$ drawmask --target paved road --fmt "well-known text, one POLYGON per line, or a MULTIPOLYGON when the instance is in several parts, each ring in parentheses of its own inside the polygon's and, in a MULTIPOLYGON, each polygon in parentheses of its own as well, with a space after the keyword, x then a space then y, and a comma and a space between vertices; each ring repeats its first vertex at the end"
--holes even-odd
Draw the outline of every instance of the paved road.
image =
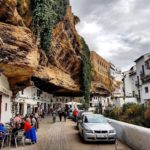
MULTIPOLYGON (((17 148, 10 148, 13 150, 116 150, 114 144, 100 143, 83 143, 76 128, 76 124, 70 120, 69 120, 66 122, 56 122, 54 125, 51 121, 51 118, 49 117, 45 118, 47 119, 43 119, 40 125, 40 129, 38 131, 38 143, 33 145, 27 144, 23 147, 24 146, 20 146, 16 149, 17 148)), ((118 143, 117 150, 131 150, 126 146, 119 142, 118 143)))

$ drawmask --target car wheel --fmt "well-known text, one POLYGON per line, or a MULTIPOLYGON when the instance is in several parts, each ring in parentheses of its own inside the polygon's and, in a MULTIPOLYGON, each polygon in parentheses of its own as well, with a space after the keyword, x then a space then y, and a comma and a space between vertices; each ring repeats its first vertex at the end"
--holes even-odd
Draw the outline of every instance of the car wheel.
POLYGON ((85 144, 87 142, 84 135, 83 130, 82 133, 82 139, 85 144))

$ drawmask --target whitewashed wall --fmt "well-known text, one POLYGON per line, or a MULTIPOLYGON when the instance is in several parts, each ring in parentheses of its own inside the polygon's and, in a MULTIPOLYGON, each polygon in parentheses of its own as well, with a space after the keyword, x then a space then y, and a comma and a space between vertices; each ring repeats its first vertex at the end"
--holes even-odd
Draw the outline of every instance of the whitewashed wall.
POLYGON ((150 100, 150 83, 147 83, 142 85, 141 94, 142 102, 143 104, 146 100, 150 100), (145 92, 145 87, 148 87, 148 93, 145 92))
POLYGON ((124 105, 122 104, 131 103, 137 103, 137 99, 133 97, 132 98, 128 98, 122 99, 124 98, 119 98, 115 100, 114 101, 114 105, 117 107, 122 107, 124 105))
POLYGON ((10 118, 12 118, 12 112, 11 114, 12 104, 10 100, 10 97, 5 95, 2 95, 2 99, 1 112, 1 120, 4 124, 5 123, 10 121, 10 118), (7 103, 7 110, 5 110, 6 105, 7 103))
POLYGON ((125 95, 128 96, 133 96, 132 90, 133 92, 134 90, 132 84, 132 80, 129 75, 130 71, 125 71, 127 72, 124 72, 125 77, 124 80, 124 84, 125 88, 124 86, 125 90, 125 95))
POLYGON ((4 123, 9 122, 11 117, 12 117, 11 108, 12 108, 11 97, 9 94, 11 94, 11 93, 8 80, 7 77, 2 74, 0 74, 0 85, 2 88, 2 89, 6 90, 4 94, 3 91, 0 91, 0 93, 2 96, 1 111, 1 121, 4 123), (6 107, 7 104, 7 109, 6 107), (8 91, 8 95, 7 93, 8 91))
POLYGON ((111 125, 116 129, 117 133, 117 138, 122 141, 126 144, 130 146, 133 150, 150 150, 150 129, 134 125, 118 121, 110 119, 112 121, 111 125))

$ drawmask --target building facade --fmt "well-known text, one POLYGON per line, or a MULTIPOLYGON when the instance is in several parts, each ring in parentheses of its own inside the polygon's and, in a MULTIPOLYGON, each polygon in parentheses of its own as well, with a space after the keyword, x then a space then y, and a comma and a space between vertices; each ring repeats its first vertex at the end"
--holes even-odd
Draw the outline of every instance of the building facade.
POLYGON ((15 101, 14 100, 13 105, 14 115, 18 113, 19 114, 23 115, 24 117, 27 114, 38 111, 40 109, 44 110, 45 112, 49 112, 48 111, 51 106, 50 103, 51 105, 51 100, 53 96, 53 95, 50 94, 42 91, 34 86, 30 86, 19 92, 18 93, 16 96, 15 101))
POLYGON ((150 101, 150 53, 148 53, 141 56, 135 60, 135 66, 131 67, 132 68, 128 71, 124 72, 123 81, 123 89, 125 101, 129 102, 133 102, 142 104, 149 103, 150 101))
POLYGON ((93 107, 101 107, 102 111, 102 113, 105 109, 114 105, 114 100, 119 99, 122 95, 122 74, 121 70, 117 68, 117 67, 100 56, 95 52, 92 51, 91 54, 92 74, 93 72, 94 79, 98 79, 96 81, 97 85, 100 84, 102 85, 100 86, 107 90, 109 94, 106 94, 104 95, 99 92, 96 93, 91 96, 90 106, 93 107))
POLYGON ((137 59, 135 60, 136 66, 136 85, 138 92, 139 101, 140 103, 144 103, 150 101, 150 53, 146 53, 148 54, 143 55, 137 59))
POLYGON ((12 106, 12 91, 10 89, 9 83, 7 77, 1 73, 0 74, 0 121, 4 123, 9 122, 11 117, 12 117, 12 108, 11 110, 12 106))

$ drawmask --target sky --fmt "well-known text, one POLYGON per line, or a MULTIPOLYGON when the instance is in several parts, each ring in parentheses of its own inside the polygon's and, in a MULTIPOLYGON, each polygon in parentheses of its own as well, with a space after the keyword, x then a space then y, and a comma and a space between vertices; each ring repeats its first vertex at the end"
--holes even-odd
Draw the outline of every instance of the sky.
POLYGON ((130 69, 134 64, 134 60, 144 54, 150 52, 150 0, 70 0, 70 4, 71 4, 74 15, 77 15, 80 19, 80 23, 76 27, 80 35, 84 37, 90 49, 96 51, 100 55, 106 59, 106 60, 111 62, 122 70, 124 71, 130 69))

